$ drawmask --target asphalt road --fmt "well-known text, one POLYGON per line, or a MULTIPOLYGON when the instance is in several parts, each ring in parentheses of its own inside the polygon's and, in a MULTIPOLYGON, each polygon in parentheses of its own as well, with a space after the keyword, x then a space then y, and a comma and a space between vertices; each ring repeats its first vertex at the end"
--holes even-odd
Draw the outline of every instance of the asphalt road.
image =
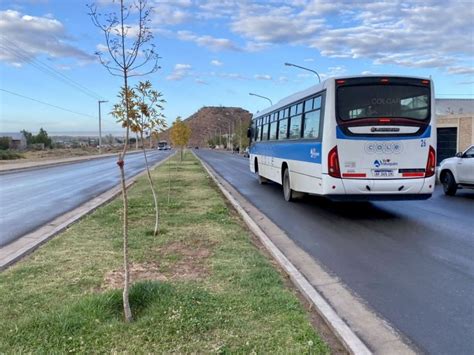
POLYGON ((455 197, 446 197, 438 186, 432 198, 425 201, 409 201, 352 203, 332 202, 320 197, 309 196, 296 203, 289 204, 284 201, 280 185, 275 184, 259 185, 254 175, 249 170, 248 159, 228 154, 201 149, 197 154, 252 203, 284 230, 299 246, 325 266, 328 271, 339 278, 377 312, 417 345, 422 351, 434 354, 474 354, 474 191, 460 190, 455 197))
MULTIPOLYGON (((116 163, 117 158, 115 156, 81 162, 9 173, 0 175, 0 246, 5 245, 43 225, 119 184, 120 173, 116 163)), ((126 177, 132 177, 145 169, 143 154, 139 153, 127 154, 125 161, 126 177)), ((170 151, 153 151, 146 154, 151 165, 163 159, 169 155, 170 151)))

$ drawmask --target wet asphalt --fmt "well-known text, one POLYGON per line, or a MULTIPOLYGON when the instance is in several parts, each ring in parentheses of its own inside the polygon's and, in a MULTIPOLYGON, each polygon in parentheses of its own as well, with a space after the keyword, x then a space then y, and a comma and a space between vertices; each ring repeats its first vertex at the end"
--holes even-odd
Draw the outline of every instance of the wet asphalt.
MULTIPOLYGON (((96 197, 119 184, 120 178, 120 173, 116 164, 117 156, 102 158, 63 165, 53 166, 6 173, 0 175, 0 247, 5 245, 42 226, 57 217, 96 197)), ((126 177, 129 178, 139 173, 145 169, 143 154, 139 153, 128 154, 125 160, 126 177)), ((147 151, 148 162, 152 165, 167 157, 171 151, 155 151, 147 151)))
POLYGON ((459 190, 455 197, 445 196, 438 185, 431 199, 424 201, 369 202, 360 203, 332 202, 321 197, 309 196, 295 203, 284 202, 281 186, 274 184, 259 185, 255 176, 249 171, 248 159, 235 155, 208 150, 198 150, 198 155, 244 196, 286 232, 293 241, 322 264, 331 274, 340 278, 348 287, 374 310, 407 337, 423 352, 434 354, 474 354, 474 190, 459 190))

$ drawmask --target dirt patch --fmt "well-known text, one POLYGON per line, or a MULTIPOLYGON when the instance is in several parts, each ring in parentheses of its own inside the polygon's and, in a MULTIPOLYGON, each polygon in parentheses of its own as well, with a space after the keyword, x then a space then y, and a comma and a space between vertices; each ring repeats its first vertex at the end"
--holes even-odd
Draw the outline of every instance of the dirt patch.
MULTIPOLYGON (((161 248, 157 253, 159 262, 131 263, 130 267, 131 283, 147 280, 157 281, 180 280, 199 280, 204 278, 210 273, 206 261, 212 254, 211 250, 207 247, 201 244, 192 246, 187 245, 181 242, 173 242, 161 248)), ((102 289, 117 289, 123 287, 123 269, 116 269, 105 274, 102 289)))

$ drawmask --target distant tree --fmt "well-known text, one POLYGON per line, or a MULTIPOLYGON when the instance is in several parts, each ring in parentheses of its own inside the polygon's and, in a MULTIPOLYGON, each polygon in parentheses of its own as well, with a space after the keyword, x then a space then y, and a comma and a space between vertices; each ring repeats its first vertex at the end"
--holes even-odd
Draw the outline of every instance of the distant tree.
POLYGON ((235 133, 233 136, 233 144, 235 147, 239 147, 239 151, 243 151, 245 148, 249 146, 249 139, 247 136, 247 131, 249 127, 248 123, 239 122, 236 126, 235 129, 235 133))
POLYGON ((109 134, 104 137, 104 141, 106 144, 113 145, 115 143, 115 139, 113 135, 111 134, 109 134))
POLYGON ((44 146, 48 148, 52 148, 52 140, 48 135, 47 131, 42 128, 40 128, 40 130, 38 134, 33 136, 32 139, 32 143, 35 144, 44 144, 44 146))
MULTIPOLYGON (((147 0, 136 0, 125 4, 125 0, 115 0, 111 4, 119 7, 118 11, 105 14, 99 13, 95 4, 88 5, 90 11, 89 15, 94 25, 100 29, 104 35, 107 54, 97 52, 100 61, 112 76, 120 76, 123 80, 124 106, 122 116, 124 120, 125 133, 125 142, 129 142, 130 121, 134 114, 130 112, 131 102, 128 79, 133 76, 141 76, 153 73, 159 69, 158 62, 159 58, 152 43, 153 36, 149 26, 151 20, 152 10, 147 4, 147 0), (133 19, 137 20, 135 24, 131 23, 133 19)), ((120 170, 123 202, 123 239, 124 273, 123 305, 126 322, 131 322, 133 318, 130 307, 129 298, 130 272, 128 246, 128 202, 125 179, 125 158, 129 144, 124 144, 123 150, 119 155, 117 163, 120 170)))
POLYGON ((21 131, 21 132, 24 136, 27 142, 27 144, 28 146, 34 143, 32 141, 33 139, 33 134, 31 132, 24 130, 21 131))
POLYGON ((10 138, 8 137, 0 137, 0 150, 5 150, 9 149, 10 142, 10 138))
POLYGON ((180 117, 177 117, 171 128, 170 136, 172 141, 174 145, 180 148, 180 160, 183 161, 183 152, 184 148, 188 143, 191 135, 191 131, 190 127, 183 122, 180 117))

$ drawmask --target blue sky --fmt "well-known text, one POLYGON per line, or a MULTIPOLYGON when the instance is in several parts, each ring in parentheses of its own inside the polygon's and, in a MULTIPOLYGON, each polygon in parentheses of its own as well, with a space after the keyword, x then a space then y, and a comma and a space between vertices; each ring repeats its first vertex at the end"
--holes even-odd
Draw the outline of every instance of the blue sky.
MULTIPOLYGON (((148 0, 153 9, 151 26, 157 50, 161 57, 159 71, 142 79, 148 79, 167 101, 164 113, 170 123, 178 116, 187 117, 203 106, 238 106, 253 112, 267 107, 267 101, 247 94, 253 92, 270 97, 275 102, 288 95, 311 86, 317 80, 311 73, 284 66, 283 62, 290 62, 317 70, 323 79, 330 76, 375 73, 433 76, 438 97, 474 98, 474 1, 421 1, 273 0, 264 1, 224 0, 148 0)), ((109 113, 121 84, 121 79, 109 75, 94 54, 105 43, 103 36, 90 20, 85 0, 3 0, 0 7, 0 131, 38 130, 42 126, 50 132, 79 131, 95 131, 97 127, 97 95, 110 102, 103 104, 103 130, 120 131, 109 113), (25 98, 25 96, 55 106, 50 106, 25 98)), ((112 0, 98 0, 99 12, 113 9, 112 0)))

